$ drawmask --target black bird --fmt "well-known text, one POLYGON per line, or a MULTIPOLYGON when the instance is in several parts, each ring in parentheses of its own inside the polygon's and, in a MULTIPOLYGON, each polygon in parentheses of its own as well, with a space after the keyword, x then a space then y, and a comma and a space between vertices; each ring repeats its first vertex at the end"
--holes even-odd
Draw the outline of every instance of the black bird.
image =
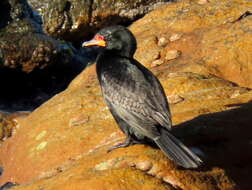
POLYGON ((96 70, 105 101, 109 109, 120 128, 126 135, 126 141, 114 146, 110 150, 121 147, 126 147, 133 144, 145 142, 147 139, 155 142, 167 156, 178 164, 186 168, 197 168, 202 162, 200 158, 191 151, 179 140, 170 133, 172 124, 169 106, 163 89, 158 79, 146 68, 133 58, 136 48, 136 40, 132 33, 126 28, 122 26, 110 26, 99 31, 92 40, 83 43, 82 46, 99 46, 104 47, 104 51, 99 54, 96 61, 96 70))

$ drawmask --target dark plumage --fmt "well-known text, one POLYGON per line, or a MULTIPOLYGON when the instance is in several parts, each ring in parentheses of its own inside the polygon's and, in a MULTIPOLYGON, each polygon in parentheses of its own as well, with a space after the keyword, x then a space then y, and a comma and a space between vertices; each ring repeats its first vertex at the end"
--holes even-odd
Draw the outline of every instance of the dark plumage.
POLYGON ((126 134, 126 141, 111 148, 110 150, 121 147, 126 147, 132 144, 140 143, 148 139, 155 142, 167 156, 178 164, 186 168, 197 168, 202 162, 198 156, 191 151, 180 141, 170 133, 172 123, 171 122, 171 116, 167 100, 163 89, 158 79, 147 69, 133 58, 136 48, 136 41, 132 33, 127 28, 120 26, 112 26, 103 29, 96 34, 93 40, 83 43, 83 46, 91 46, 95 45, 104 47, 104 51, 100 53, 96 61, 97 65, 96 67, 98 77, 104 98, 114 118, 122 131, 126 134))

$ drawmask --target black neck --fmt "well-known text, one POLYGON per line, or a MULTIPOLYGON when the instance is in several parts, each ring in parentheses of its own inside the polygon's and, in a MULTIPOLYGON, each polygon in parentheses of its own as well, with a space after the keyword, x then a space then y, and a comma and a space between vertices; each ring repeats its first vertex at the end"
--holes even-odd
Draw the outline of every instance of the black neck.
POLYGON ((108 49, 104 50, 102 54, 107 54, 105 55, 111 56, 115 55, 117 56, 129 58, 133 58, 134 53, 129 52, 131 51, 125 50, 115 50, 117 49, 107 50, 108 49))

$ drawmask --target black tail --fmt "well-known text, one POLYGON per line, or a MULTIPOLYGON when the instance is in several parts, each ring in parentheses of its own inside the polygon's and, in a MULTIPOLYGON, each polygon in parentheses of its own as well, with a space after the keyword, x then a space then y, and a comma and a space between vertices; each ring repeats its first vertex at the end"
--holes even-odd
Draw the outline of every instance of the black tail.
POLYGON ((167 131, 162 130, 161 132, 161 136, 155 139, 155 142, 161 149, 169 158, 177 163, 177 164, 182 166, 186 168, 196 168, 202 164, 202 163, 201 159, 188 148, 179 140, 167 131))

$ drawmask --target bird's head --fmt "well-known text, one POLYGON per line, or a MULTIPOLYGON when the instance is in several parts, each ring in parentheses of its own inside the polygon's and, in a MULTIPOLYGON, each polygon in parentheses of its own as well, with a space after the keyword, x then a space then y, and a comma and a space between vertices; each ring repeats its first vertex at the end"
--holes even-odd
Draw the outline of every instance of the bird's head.
POLYGON ((136 40, 132 33, 125 27, 116 25, 117 26, 113 26, 107 27, 101 30, 96 34, 92 40, 83 43, 82 45, 83 47, 90 46, 98 46, 103 47, 107 50, 111 50, 122 56, 133 57, 134 54, 136 49, 136 40))

